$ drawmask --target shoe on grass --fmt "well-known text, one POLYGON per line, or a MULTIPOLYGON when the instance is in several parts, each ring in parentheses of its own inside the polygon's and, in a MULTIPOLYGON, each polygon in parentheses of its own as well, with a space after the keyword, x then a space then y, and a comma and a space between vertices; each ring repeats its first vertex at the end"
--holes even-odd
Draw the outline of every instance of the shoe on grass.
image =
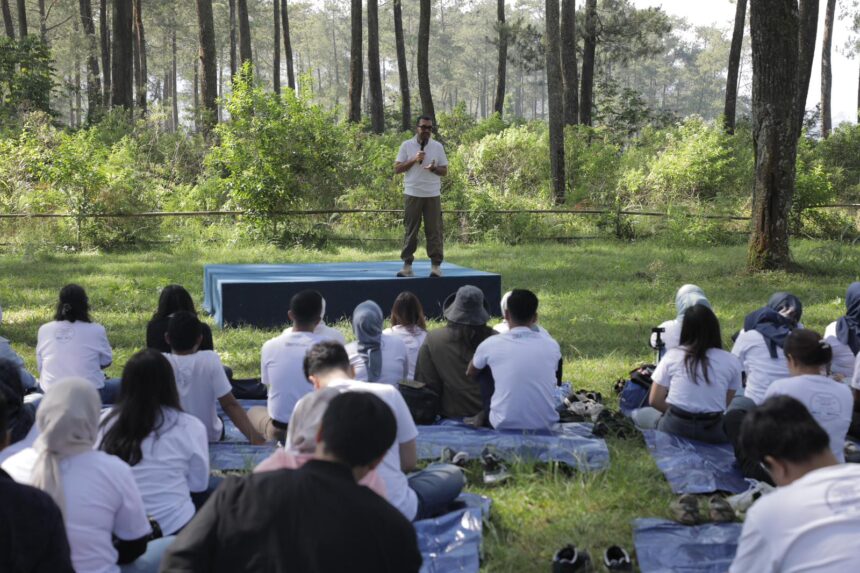
POLYGON ((451 464, 459 467, 464 468, 469 460, 469 456, 467 452, 461 451, 456 451, 449 447, 444 447, 439 460, 442 463, 451 464))
POLYGON ((453 458, 456 453, 452 448, 446 446, 443 449, 439 461, 442 463, 451 463, 453 458))
POLYGON ((438 264, 431 264, 431 268, 429 276, 432 277, 441 277, 442 275, 441 266, 438 264))
POLYGON ((503 462, 501 458, 485 447, 481 454, 481 463, 483 470, 483 482, 487 485, 495 485, 508 480, 511 476, 506 466, 503 462))
POLYGON ((692 494, 684 494, 674 500, 670 506, 670 510, 674 520, 684 525, 696 525, 702 522, 701 515, 699 509, 699 502, 697 497, 692 494))
POLYGON ((741 516, 761 497, 775 490, 775 488, 766 482, 762 481, 755 481, 753 485, 747 490, 738 494, 728 497, 727 500, 737 515, 741 516))
POLYGON ((414 277, 414 273, 411 264, 407 264, 405 263, 400 271, 399 270, 396 276, 399 277, 414 277))
POLYGON ((736 515, 732 507, 726 499, 719 495, 712 495, 708 500, 708 513, 710 520, 716 523, 726 523, 735 521, 736 515))
POLYGON ((581 573, 593 571, 590 557, 587 552, 578 550, 574 545, 568 544, 557 551, 553 557, 552 568, 552 573, 581 573))
POLYGON ((632 562, 629 553, 623 548, 614 544, 605 550, 603 560, 605 568, 611 571, 632 571, 632 562))

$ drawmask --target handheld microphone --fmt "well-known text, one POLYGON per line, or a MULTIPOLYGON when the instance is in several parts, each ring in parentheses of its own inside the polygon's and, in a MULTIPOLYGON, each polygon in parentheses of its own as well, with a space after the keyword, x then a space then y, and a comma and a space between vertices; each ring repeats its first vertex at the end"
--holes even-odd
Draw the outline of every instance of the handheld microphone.
MULTIPOLYGON (((425 148, 426 144, 426 141, 423 141, 423 139, 420 145, 420 150, 423 152, 425 148)), ((423 159, 419 161, 419 165, 423 163, 423 159)))

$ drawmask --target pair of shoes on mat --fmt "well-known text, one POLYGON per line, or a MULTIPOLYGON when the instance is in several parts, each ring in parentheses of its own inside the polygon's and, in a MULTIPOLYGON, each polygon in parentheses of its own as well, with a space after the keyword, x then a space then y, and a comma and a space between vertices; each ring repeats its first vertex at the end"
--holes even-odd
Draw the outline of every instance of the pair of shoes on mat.
POLYGON ((631 420, 619 412, 614 411, 607 409, 603 409, 599 415, 593 427, 592 434, 597 437, 604 438, 608 436, 623 439, 634 438, 641 435, 631 420))
MULTIPOLYGON (((404 264, 401 270, 397 273, 396 277, 414 277, 415 275, 411 264, 404 264)), ((441 277, 442 275, 441 266, 437 264, 431 264, 431 270, 429 276, 432 277, 441 277)))
MULTIPOLYGON (((586 551, 578 550, 574 545, 570 544, 557 551, 553 558, 552 573, 572 573, 589 572, 594 571, 590 556, 586 551)), ((606 549, 603 558, 603 566, 610 571, 632 571, 632 561, 628 552, 619 546, 615 545, 606 549)))
POLYGON ((580 391, 570 393, 563 401, 562 405, 558 409, 562 421, 587 421, 596 422, 601 412, 606 408, 601 404, 602 396, 598 393, 592 392, 580 391))
POLYGON ((469 460, 469 453, 462 451, 456 451, 449 447, 445 447, 442 451, 440 459, 441 462, 455 465, 464 469, 469 460))
POLYGON ((693 494, 684 494, 671 503, 670 509, 675 520, 684 525, 696 525, 708 521, 716 523, 725 523, 735 521, 736 515, 734 510, 727 500, 723 496, 716 494, 709 497, 706 502, 708 519, 704 519, 699 506, 699 497, 693 494))
POLYGON ((492 450, 485 447, 481 454, 481 463, 483 471, 483 481, 485 485, 496 485, 508 480, 511 476, 506 466, 498 455, 492 450))

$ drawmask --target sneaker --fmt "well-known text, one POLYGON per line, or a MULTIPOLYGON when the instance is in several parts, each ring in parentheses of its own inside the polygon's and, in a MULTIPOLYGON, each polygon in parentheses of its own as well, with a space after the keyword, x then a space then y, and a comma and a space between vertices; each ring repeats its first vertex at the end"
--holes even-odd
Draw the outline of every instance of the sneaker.
POLYGON ((412 269, 412 264, 404 264, 401 270, 397 273, 396 277, 414 277, 414 273, 412 269))
POLYGON ((696 525, 702 522, 699 506, 698 498, 692 494, 684 494, 672 502, 670 506, 670 510, 675 520, 684 525, 696 525))
POLYGON ((552 573, 575 573, 588 572, 592 571, 590 555, 587 552, 578 550, 574 545, 568 544, 557 551, 553 557, 552 568, 552 573))
POLYGON ((860 462, 860 447, 855 443, 850 441, 846 441, 844 447, 844 453, 846 462, 851 463, 856 463, 860 462))
POLYGON ((469 460, 469 453, 462 451, 456 452, 455 450, 449 447, 445 447, 442 451, 439 462, 443 463, 456 465, 461 468, 464 468, 469 460))
POLYGON ((727 501, 738 515, 744 514, 759 498, 775 490, 775 488, 766 482, 762 481, 755 481, 753 485, 747 490, 738 494, 728 497, 727 501))
POLYGON ((481 454, 481 462, 483 469, 483 482, 487 485, 493 485, 504 482, 511 477, 506 466, 502 459, 485 447, 481 454))
POLYGON ((430 278, 431 277, 441 277, 442 275, 441 266, 438 264, 431 264, 430 278))
POLYGON ((630 556, 626 550, 619 546, 613 545, 605 550, 603 559, 604 565, 609 571, 632 571, 632 562, 630 556))
POLYGON ((708 514, 711 521, 715 523, 726 523, 735 521, 736 517, 735 511, 726 499, 719 495, 712 495, 708 500, 708 514))

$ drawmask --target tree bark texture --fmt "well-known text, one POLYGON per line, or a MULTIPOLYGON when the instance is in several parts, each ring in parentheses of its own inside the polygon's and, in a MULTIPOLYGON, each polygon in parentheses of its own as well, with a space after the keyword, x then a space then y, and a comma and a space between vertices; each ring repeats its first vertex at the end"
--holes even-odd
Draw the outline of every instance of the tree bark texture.
POLYGON ((103 81, 102 93, 103 101, 103 105, 106 109, 111 106, 111 94, 112 90, 111 71, 111 48, 109 18, 110 17, 109 4, 108 0, 100 0, 99 12, 100 18, 100 40, 103 81))
POLYGON ((178 79, 177 66, 177 43, 176 24, 174 20, 171 23, 171 74, 170 78, 171 88, 172 122, 173 130, 177 131, 179 127, 178 94, 177 79, 178 79))
POLYGON ((578 89, 579 85, 577 64, 575 14, 575 0, 562 0, 561 15, 561 49, 562 71, 564 83, 564 125, 573 125, 577 123, 579 118, 579 96, 578 89))
POLYGON ((550 161, 554 196, 556 204, 563 204, 565 195, 564 131, 563 84, 562 80, 560 46, 559 0, 546 0, 545 5, 546 9, 545 52, 545 56, 549 110, 549 135, 550 161))
POLYGON ((133 105, 133 22, 131 0, 112 0, 113 9, 112 73, 112 94, 111 101, 113 107, 123 107, 131 111, 133 105))
POLYGON ((38 0, 37 4, 38 8, 39 16, 39 28, 40 38, 42 42, 48 45, 47 30, 47 15, 46 11, 45 0, 38 0))
POLYGON ((252 62, 252 47, 249 17, 247 0, 236 0, 237 4, 237 13, 239 32, 239 53, 241 65, 247 62, 252 62))
POLYGON ((3 18, 6 36, 10 39, 15 39, 15 33, 13 19, 9 2, 9 0, 0 0, 0 10, 3 18))
POLYGON ((430 80, 429 75, 429 51, 430 29, 432 10, 431 0, 420 0, 419 25, 417 55, 417 69, 419 90, 419 94, 422 106, 422 115, 426 115, 432 118, 434 129, 436 124, 435 117, 435 111, 432 97, 430 80))
POLYGON ((832 128, 832 114, 831 101, 832 93, 832 41, 835 16, 836 0, 827 0, 824 25, 822 46, 821 91, 821 125, 822 137, 826 138, 830 135, 832 128))
POLYGON ((380 69, 378 10, 378 0, 367 0, 368 55, 368 66, 369 98, 372 132, 377 133, 383 133, 385 128, 383 90, 380 69))
POLYGON ((749 246, 748 265, 751 270, 775 269, 786 268, 790 262, 788 227, 789 213, 795 185, 795 172, 797 145, 797 102, 801 95, 797 89, 787 89, 786 86, 797 86, 801 72, 799 42, 799 21, 797 5, 793 1, 777 0, 751 0, 750 13, 753 71, 752 105, 753 135, 755 154, 755 183, 753 199, 753 228, 749 246))
POLYGON ((585 125, 592 125, 593 92, 595 57, 597 41, 597 0, 586 0, 585 21, 585 34, 582 69, 581 89, 579 106, 580 122, 585 125))
POLYGON ((735 19, 728 64, 728 70, 725 94, 724 117, 724 128, 727 133, 733 134, 735 129, 738 86, 738 80, 746 15, 747 0, 737 0, 735 19))
POLYGON ((229 27, 230 49, 230 77, 231 81, 235 76, 238 68, 237 51, 237 30, 236 7, 236 0, 229 0, 228 11, 229 9, 229 27))
POLYGON ((19 37, 23 39, 28 35, 28 27, 26 9, 26 4, 25 0, 17 0, 17 6, 19 29, 19 37))
POLYGON ((199 65, 202 72, 200 87, 203 105, 202 116, 202 129, 207 132, 217 123, 218 117, 217 95, 218 87, 217 68, 215 42, 215 31, 212 0, 196 0, 198 23, 199 51, 199 65))
POLYGON ((142 11, 142 0, 133 0, 134 38, 135 68, 136 72, 135 76, 136 94, 137 95, 136 104, 141 114, 145 116, 147 109, 147 98, 148 78, 146 45, 142 11))
POLYGON ((396 51, 401 99, 401 127, 402 131, 410 131, 412 126, 411 98, 410 89, 408 78, 408 64, 406 58, 405 45, 402 20, 402 5, 401 0, 394 0, 393 7, 393 11, 396 51))
POLYGON ((351 32, 350 55, 349 100, 348 118, 350 122, 361 122, 361 99, 363 83, 362 33, 362 0, 351 0, 351 32))
POLYGON ((499 37, 496 91, 493 110, 501 117, 503 116, 505 95, 506 91, 506 77, 508 41, 508 28, 506 23, 505 8, 505 0, 497 0, 497 22, 499 37))
POLYGON ((281 65, 280 58, 280 32, 281 28, 280 7, 280 0, 273 0, 273 27, 274 25, 273 36, 273 90, 275 94, 280 94, 281 89, 280 80, 281 65))
POLYGON ((97 116, 102 103, 100 74, 98 58, 99 43, 95 31, 95 24, 93 16, 91 0, 79 0, 79 4, 82 27, 87 39, 88 47, 87 74, 87 87, 88 121, 92 122, 97 116))
POLYGON ((816 42, 819 7, 819 0, 798 0, 799 14, 799 27, 798 31, 799 47, 798 65, 799 69, 798 84, 798 92, 795 129, 799 138, 806 109, 806 102, 811 75, 816 42))
POLYGON ((284 58, 286 62, 288 82, 288 86, 295 91, 296 83, 293 59, 293 53, 291 39, 288 11, 288 5, 287 0, 280 0, 281 6, 281 16, 283 32, 284 52, 284 58))

